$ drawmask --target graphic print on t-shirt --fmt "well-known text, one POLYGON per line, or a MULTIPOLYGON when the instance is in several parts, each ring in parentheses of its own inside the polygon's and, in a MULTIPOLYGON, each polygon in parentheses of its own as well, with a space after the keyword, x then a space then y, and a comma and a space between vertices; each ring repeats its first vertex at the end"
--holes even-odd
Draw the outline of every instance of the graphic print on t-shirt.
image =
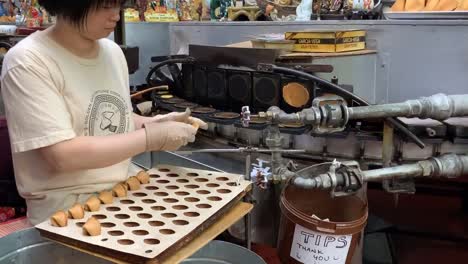
POLYGON ((124 100, 119 94, 112 91, 104 90, 100 90, 94 94, 87 113, 85 131, 85 135, 90 136, 101 136, 113 134, 121 134, 127 132, 129 129, 129 117, 130 115, 128 107, 124 100))

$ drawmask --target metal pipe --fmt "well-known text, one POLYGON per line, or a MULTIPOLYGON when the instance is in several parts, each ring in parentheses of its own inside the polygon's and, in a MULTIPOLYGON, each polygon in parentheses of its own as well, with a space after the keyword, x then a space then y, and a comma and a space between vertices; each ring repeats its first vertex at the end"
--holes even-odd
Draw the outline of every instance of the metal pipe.
POLYGON ((454 95, 436 94, 429 97, 425 97, 414 100, 410 100, 400 103, 386 104, 382 105, 364 106, 348 108, 349 119, 371 119, 393 117, 416 117, 424 119, 429 118, 439 120, 443 120, 454 117, 468 116, 468 94, 462 95, 454 95))
POLYGON ((391 104, 377 105, 357 107, 352 107, 348 108, 348 111, 350 120, 359 119, 375 119, 389 117, 402 117, 406 116, 410 111, 410 107, 405 103, 394 103, 396 104, 391 104))
POLYGON ((195 153, 305 153, 306 151, 307 150, 281 149, 267 149, 245 148, 238 148, 236 149, 207 149, 195 150, 179 151, 175 151, 175 153, 183 155, 189 155, 195 153))
MULTIPOLYGON (((249 212, 244 218, 244 223, 245 237, 246 246, 250 251, 252 242, 251 229, 252 225, 251 224, 251 212, 249 212)), ((251 181, 251 177, 250 173, 251 169, 251 154, 246 155, 245 168, 245 180, 249 181, 250 182, 251 181)), ((248 192, 244 198, 244 202, 251 203, 251 197, 253 190, 252 190, 248 192)))
POLYGON ((468 175, 468 155, 447 154, 442 156, 426 160, 411 164, 366 171, 361 171, 357 169, 341 171, 336 173, 334 172, 321 173, 317 175, 296 176, 293 181, 294 184, 303 188, 333 189, 336 187, 341 187, 345 189, 350 188, 355 188, 355 186, 348 185, 353 181, 349 179, 356 179, 356 181, 361 183, 371 181, 379 181, 397 178, 408 177, 436 177, 455 178, 468 175))
POLYGON ((389 167, 380 169, 365 171, 362 172, 362 176, 364 181, 379 181, 401 177, 415 177, 422 176, 423 170, 421 166, 417 163, 413 164, 404 165, 393 167, 389 167))

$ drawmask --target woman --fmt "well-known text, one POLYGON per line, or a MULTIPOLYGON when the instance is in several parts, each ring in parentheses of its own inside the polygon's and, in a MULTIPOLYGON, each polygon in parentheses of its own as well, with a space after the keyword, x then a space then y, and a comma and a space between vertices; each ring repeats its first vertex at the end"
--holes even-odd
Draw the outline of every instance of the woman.
POLYGON ((152 118, 143 117, 133 114, 129 95, 129 80, 127 64, 119 46, 106 38, 112 32, 120 18, 119 13, 123 1, 119 0, 39 0, 39 4, 51 14, 57 16, 57 24, 44 31, 34 33, 10 50, 5 59, 2 72, 2 93, 5 104, 11 142, 16 180, 19 192, 26 199, 29 219, 32 224, 37 224, 45 220, 57 210, 66 209, 76 202, 84 202, 90 194, 111 188, 128 177, 130 158, 144 151, 175 150, 188 143, 194 141, 198 126, 202 128, 207 125, 200 120, 190 117, 190 113, 173 113, 152 118))

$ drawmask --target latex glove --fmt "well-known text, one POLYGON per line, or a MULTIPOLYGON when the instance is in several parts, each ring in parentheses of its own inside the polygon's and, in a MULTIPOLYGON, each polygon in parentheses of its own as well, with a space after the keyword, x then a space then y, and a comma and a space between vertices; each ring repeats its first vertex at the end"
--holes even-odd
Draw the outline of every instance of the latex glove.
POLYGON ((208 124, 201 120, 197 118, 193 117, 191 117, 191 111, 188 107, 185 112, 172 112, 168 114, 162 115, 158 115, 154 117, 153 118, 153 122, 162 122, 173 121, 185 123, 189 124, 193 124, 204 130, 208 129, 208 124))
POLYGON ((165 122, 158 122, 148 123, 144 125, 146 133, 146 151, 158 151, 162 150, 167 151, 174 151, 187 144, 195 141, 195 136, 198 130, 195 126, 181 122, 173 121, 167 121, 165 122))

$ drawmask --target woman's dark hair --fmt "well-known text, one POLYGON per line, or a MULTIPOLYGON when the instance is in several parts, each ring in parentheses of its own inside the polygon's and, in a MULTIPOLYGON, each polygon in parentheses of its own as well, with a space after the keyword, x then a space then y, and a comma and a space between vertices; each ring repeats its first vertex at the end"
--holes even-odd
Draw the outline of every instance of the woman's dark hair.
POLYGON ((84 26, 84 23, 89 12, 102 7, 116 6, 122 6, 127 1, 123 0, 74 0, 70 1, 60 0, 38 0, 39 4, 46 9, 48 13, 53 16, 59 16, 64 18, 68 20, 73 24, 80 27, 84 26))

